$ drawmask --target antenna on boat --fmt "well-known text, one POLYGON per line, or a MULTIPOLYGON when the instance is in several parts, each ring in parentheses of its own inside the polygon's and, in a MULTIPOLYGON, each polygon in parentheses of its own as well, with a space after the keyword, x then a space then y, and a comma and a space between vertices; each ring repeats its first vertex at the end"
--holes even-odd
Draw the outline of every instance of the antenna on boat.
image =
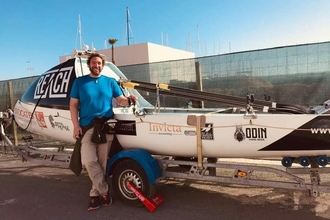
MULTIPOLYGON (((82 28, 80 14, 78 16, 78 25, 77 38, 80 37, 79 38, 79 44, 80 48, 79 49, 74 49, 73 51, 73 55, 76 57, 82 57, 87 56, 91 54, 96 52, 96 48, 95 50, 93 42, 91 43, 92 45, 91 49, 89 49, 89 46, 84 44, 83 40, 82 39, 82 28)), ((77 39, 76 40, 76 46, 77 44, 77 39)), ((77 48, 77 45, 76 47, 77 48)))

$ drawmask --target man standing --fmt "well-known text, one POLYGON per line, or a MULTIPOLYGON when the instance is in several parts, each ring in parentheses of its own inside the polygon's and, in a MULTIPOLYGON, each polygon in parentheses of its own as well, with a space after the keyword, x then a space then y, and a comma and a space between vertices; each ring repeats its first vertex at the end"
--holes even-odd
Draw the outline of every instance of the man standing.
POLYGON ((109 193, 109 186, 105 180, 106 165, 110 148, 113 138, 113 134, 106 134, 106 140, 96 144, 92 139, 94 129, 91 125, 95 118, 102 119, 105 121, 114 115, 112 103, 114 97, 120 106, 129 106, 132 101, 136 101, 137 97, 133 95, 129 97, 125 97, 122 92, 115 79, 102 75, 101 72, 105 64, 105 60, 102 55, 95 53, 89 56, 87 63, 91 74, 77 78, 73 84, 70 96, 70 111, 72 122, 74 127, 73 134, 73 138, 77 139, 81 138, 81 161, 87 171, 92 182, 92 188, 90 192, 90 202, 87 210, 94 210, 99 208, 101 204, 104 206, 108 206, 112 204, 112 199, 109 193))

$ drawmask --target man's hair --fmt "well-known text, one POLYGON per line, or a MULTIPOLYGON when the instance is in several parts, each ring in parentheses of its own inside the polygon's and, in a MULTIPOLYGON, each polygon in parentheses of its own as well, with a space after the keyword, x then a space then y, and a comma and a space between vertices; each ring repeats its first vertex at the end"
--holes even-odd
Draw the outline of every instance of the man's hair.
POLYGON ((102 66, 106 65, 105 64, 105 60, 104 56, 100 55, 102 54, 97 53, 93 53, 88 57, 87 61, 87 65, 90 66, 90 62, 92 58, 97 57, 101 58, 102 60, 102 66))

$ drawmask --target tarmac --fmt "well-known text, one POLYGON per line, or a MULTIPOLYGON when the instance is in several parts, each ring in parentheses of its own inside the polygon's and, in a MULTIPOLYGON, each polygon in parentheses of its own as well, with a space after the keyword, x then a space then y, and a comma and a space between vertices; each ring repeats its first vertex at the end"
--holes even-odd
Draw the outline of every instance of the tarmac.
MULTIPOLYGON (((308 192, 273 188, 265 188, 204 182, 196 182, 185 180, 174 180, 162 181, 157 184, 157 192, 165 198, 165 202, 152 213, 145 207, 129 207, 120 202, 112 192, 114 203, 109 207, 103 207, 94 211, 86 211, 89 200, 88 195, 91 183, 85 172, 79 177, 75 176, 69 169, 43 166, 29 162, 22 163, 21 159, 8 155, 0 154, 0 220, 26 220, 30 219, 41 220, 63 220, 112 219, 121 219, 125 220, 138 219, 155 219, 159 220, 178 219, 182 220, 189 219, 215 219, 248 220, 264 219, 271 220, 301 219, 308 220, 330 219, 330 193, 323 193, 318 197, 310 197, 308 192)), ((322 178, 323 182, 330 185, 330 177, 322 178)))

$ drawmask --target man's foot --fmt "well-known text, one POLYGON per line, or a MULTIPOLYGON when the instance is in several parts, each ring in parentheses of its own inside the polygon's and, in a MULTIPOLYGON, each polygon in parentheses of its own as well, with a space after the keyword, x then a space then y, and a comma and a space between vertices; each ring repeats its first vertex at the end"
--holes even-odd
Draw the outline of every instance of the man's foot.
POLYGON ((112 199, 110 195, 111 194, 107 194, 102 196, 101 197, 101 202, 103 206, 110 206, 112 203, 112 199))
POLYGON ((88 211, 90 211, 98 209, 100 206, 100 197, 98 196, 91 196, 90 198, 90 202, 88 207, 88 211))

